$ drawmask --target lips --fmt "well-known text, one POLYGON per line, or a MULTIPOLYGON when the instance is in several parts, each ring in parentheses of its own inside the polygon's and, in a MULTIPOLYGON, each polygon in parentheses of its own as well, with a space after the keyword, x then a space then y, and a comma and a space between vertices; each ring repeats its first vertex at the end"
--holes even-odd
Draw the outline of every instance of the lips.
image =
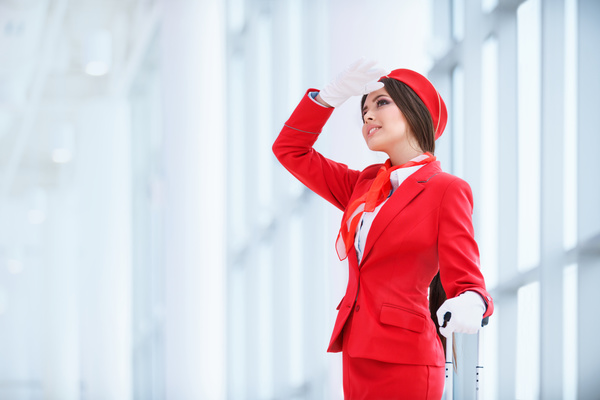
POLYGON ((376 133, 380 128, 381 130, 381 126, 368 126, 367 133, 367 137, 369 137, 376 133))

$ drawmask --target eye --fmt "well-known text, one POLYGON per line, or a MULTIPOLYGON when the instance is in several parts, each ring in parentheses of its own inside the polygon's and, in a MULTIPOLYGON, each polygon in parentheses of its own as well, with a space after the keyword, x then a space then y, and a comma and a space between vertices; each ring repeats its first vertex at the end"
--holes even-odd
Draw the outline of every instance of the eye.
POLYGON ((389 101, 386 99, 379 99, 376 103, 377 107, 379 107, 389 104, 389 101))

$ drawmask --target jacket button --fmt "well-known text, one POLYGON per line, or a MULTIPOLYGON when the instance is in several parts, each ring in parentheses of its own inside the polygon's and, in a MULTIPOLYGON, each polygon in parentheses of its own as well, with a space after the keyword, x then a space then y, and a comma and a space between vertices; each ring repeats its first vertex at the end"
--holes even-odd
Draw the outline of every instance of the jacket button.
POLYGON ((356 305, 355 307, 355 311, 358 312, 360 309, 360 305, 356 305))

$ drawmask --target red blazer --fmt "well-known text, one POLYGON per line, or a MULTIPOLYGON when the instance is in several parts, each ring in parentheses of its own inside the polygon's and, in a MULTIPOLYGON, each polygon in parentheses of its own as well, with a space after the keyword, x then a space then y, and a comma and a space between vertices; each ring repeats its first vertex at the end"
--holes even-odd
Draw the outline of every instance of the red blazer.
MULTIPOLYGON (((338 307, 338 313, 328 351, 337 352, 342 351, 343 329, 353 308, 351 334, 346 337, 345 349, 351 357, 360 357, 395 363, 444 366, 442 346, 429 312, 427 295, 430 282, 439 270, 442 283, 449 299, 467 291, 476 291, 487 301, 486 317, 493 313, 493 303, 479 268, 479 253, 474 237, 472 222, 473 201, 470 187, 464 180, 443 172, 438 161, 424 166, 407 178, 387 201, 373 221, 360 265, 353 248, 349 253, 349 278, 346 293, 338 307)), ((350 203, 368 190, 381 165, 373 165, 361 171, 349 169, 346 165, 329 160, 317 152, 312 147, 333 109, 320 106, 305 95, 274 143, 273 150, 278 159, 292 174, 313 191, 344 211, 350 203)))

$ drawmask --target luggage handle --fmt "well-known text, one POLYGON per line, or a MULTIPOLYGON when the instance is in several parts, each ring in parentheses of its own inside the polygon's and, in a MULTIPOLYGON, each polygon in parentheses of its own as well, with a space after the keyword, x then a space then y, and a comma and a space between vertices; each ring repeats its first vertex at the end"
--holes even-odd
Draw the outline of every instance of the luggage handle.
MULTIPOLYGON (((442 326, 442 327, 446 327, 447 323, 450 321, 451 317, 451 312, 449 311, 444 314, 444 322, 442 326)), ((481 327, 484 327, 488 325, 489 321, 489 316, 484 318, 483 317, 481 327)))
MULTIPOLYGON (((446 352, 445 375, 445 386, 446 400, 453 400, 453 371, 452 350, 453 334, 446 338, 446 352)), ((481 357, 481 336, 478 330, 477 337, 477 354, 476 377, 476 399, 480 400, 482 397, 480 384, 483 376, 482 371, 483 367, 481 357)), ((446 327, 451 318, 451 312, 446 312, 444 315, 444 321, 442 327, 446 327)), ((489 322, 489 316, 482 319, 481 327, 485 327, 489 322)))

